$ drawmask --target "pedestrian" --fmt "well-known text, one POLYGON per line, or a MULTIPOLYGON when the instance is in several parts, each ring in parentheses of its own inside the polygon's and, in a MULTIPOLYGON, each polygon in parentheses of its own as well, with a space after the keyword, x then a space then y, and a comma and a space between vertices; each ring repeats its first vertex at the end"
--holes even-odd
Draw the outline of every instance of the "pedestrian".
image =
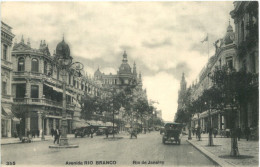
POLYGON ((52 138, 54 135, 54 130, 55 129, 51 128, 51 132, 52 138))
POLYGON ((107 137, 108 139, 109 133, 109 131, 107 127, 105 130, 106 139, 107 137))
POLYGON ((251 134, 251 131, 249 127, 246 127, 245 130, 245 134, 247 142, 248 141, 251 134))
POLYGON ((192 128, 192 133, 194 137, 195 131, 195 130, 196 129, 192 128))
POLYGON ((53 131, 55 132, 53 133, 54 135, 54 145, 57 140, 57 144, 59 144, 59 142, 60 133, 59 129, 57 129, 53 131))
POLYGON ((200 142, 201 139, 201 129, 199 125, 197 128, 196 138, 197 136, 200 142))
POLYGON ((239 126, 237 129, 237 134, 238 140, 239 142, 241 137, 242 131, 240 127, 239 126))
POLYGON ((217 128, 214 128, 213 130, 214 138, 216 138, 217 132, 218 134, 217 128))
POLYGON ((35 130, 32 130, 32 138, 35 138, 35 130))
POLYGON ((93 138, 94 130, 94 128, 91 128, 91 133, 90 131, 91 135, 91 138, 93 138))

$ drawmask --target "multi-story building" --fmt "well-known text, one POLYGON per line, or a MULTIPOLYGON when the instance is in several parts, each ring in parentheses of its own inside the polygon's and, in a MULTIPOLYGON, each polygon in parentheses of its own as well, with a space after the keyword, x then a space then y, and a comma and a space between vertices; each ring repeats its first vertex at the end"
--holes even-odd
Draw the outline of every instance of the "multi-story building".
POLYGON ((16 125, 15 122, 18 121, 17 118, 13 117, 13 115, 11 111, 12 107, 13 99, 11 95, 11 91, 12 73, 13 69, 12 68, 11 54, 12 42, 14 35, 11 30, 12 30, 12 28, 3 22, 1 22, 1 87, 2 85, 1 94, 1 107, 2 105, 1 112, 1 137, 10 137, 14 135, 14 129, 16 129, 16 125))
POLYGON ((242 128, 247 126, 252 128, 255 132, 253 133, 258 133, 259 103, 259 99, 258 95, 259 91, 258 87, 259 85, 258 81, 259 69, 259 38, 258 34, 259 29, 258 16, 258 5, 259 5, 257 1, 235 1, 234 4, 234 10, 230 12, 231 16, 234 20, 235 26, 235 32, 236 40, 235 40, 237 47, 237 63, 238 69, 255 74, 253 85, 255 89, 250 95, 251 97, 243 104, 241 106, 240 120, 239 121, 242 128))
MULTIPOLYGON (((68 133, 80 123, 80 110, 81 112, 79 101, 84 92, 94 96, 101 95, 102 89, 95 82, 86 76, 78 77, 73 68, 70 68, 64 75, 55 62, 55 52, 52 57, 45 41, 41 41, 39 49, 35 49, 30 46, 30 42, 25 43, 23 37, 20 42, 14 45, 12 53, 13 71, 12 94, 14 98, 14 104, 22 106, 21 111, 25 113, 25 117, 23 117, 20 125, 23 133, 27 131, 36 132, 41 132, 43 129, 46 134, 50 134, 51 129, 59 128, 61 126, 62 110, 62 95, 63 91, 62 88, 63 80, 62 78, 65 74, 66 90, 66 96, 67 104, 66 108, 68 125, 68 133)), ((62 52, 63 54, 64 48, 69 54, 70 50, 68 44, 67 45, 63 39, 56 47, 56 52, 62 52)))
MULTIPOLYGON (((201 71, 199 75, 199 82, 191 86, 191 99, 195 101, 198 97, 202 95, 203 91, 210 88, 213 84, 210 78, 210 75, 213 74, 216 67, 228 66, 229 68, 238 70, 237 58, 236 55, 235 34, 233 30, 233 28, 229 23, 226 33, 224 37, 220 39, 215 42, 215 55, 210 58, 206 66, 201 71)), ((212 126, 220 130, 228 128, 230 128, 230 121, 228 121, 228 116, 222 111, 212 110, 211 112, 212 126)), ((208 131, 209 127, 209 110, 205 111, 200 114, 195 114, 193 118, 193 120, 192 127, 196 127, 199 123, 199 119, 200 121, 200 125, 204 131, 208 131)))
POLYGON ((111 74, 111 73, 107 75, 101 72, 99 68, 97 70, 94 74, 95 81, 96 80, 97 80, 101 83, 103 87, 108 88, 112 87, 117 88, 125 88, 131 86, 137 86, 140 88, 142 88, 142 78, 141 73, 139 73, 139 77, 138 79, 136 68, 136 64, 134 63, 133 67, 133 71, 132 69, 128 63, 127 55, 124 51, 122 63, 120 66, 118 72, 117 70, 117 74, 111 74))
MULTIPOLYGON (((215 42, 216 50, 215 55, 210 58, 207 66, 203 68, 199 76, 199 83, 192 85, 192 99, 196 99, 201 95, 204 90, 209 88, 213 85, 209 77, 217 66, 220 67, 224 65, 237 71, 244 70, 253 74, 254 75, 252 85, 255 90, 250 93, 250 98, 244 99, 244 103, 240 104, 240 108, 235 114, 238 116, 235 122, 237 126, 242 128, 242 131, 246 127, 250 127, 254 130, 252 133, 258 136, 258 116, 259 112, 258 81, 259 65, 258 50, 258 2, 239 2, 234 2, 235 9, 231 11, 231 15, 234 20, 235 26, 235 33, 231 25, 228 26, 227 31, 225 37, 215 42)), ((211 113, 212 124, 213 128, 217 128, 220 130, 227 129, 231 129, 231 118, 227 111, 226 113, 223 111, 212 110, 211 113)), ((209 127, 209 111, 208 110, 199 114, 195 114, 193 118, 192 125, 194 127, 200 122, 203 130, 207 131, 209 127)))

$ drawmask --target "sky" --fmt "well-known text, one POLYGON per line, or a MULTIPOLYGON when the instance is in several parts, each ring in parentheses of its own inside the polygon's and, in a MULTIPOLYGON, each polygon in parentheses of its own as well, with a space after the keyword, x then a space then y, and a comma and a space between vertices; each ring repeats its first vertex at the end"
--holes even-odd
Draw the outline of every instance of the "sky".
POLYGON ((143 81, 143 86, 147 91, 148 98, 159 103, 153 104, 160 110, 162 110, 162 118, 166 121, 173 121, 177 108, 178 93, 182 74, 184 72, 188 87, 197 78, 202 68, 205 66, 208 59, 208 51, 207 42, 200 43, 209 34, 209 55, 212 56, 215 50, 213 44, 214 41, 225 36, 226 31, 230 18, 230 23, 234 28, 234 22, 229 13, 234 9, 233 2, 229 1, 212 2, 181 2, 179 1, 175 2, 1 2, 1 20, 13 28, 12 31, 15 35, 15 41, 20 42, 22 34, 26 42, 29 38, 32 48, 39 48, 40 40, 45 40, 49 47, 51 54, 55 51, 57 44, 61 41, 64 33, 65 42, 69 44, 71 53, 75 60, 82 62, 88 75, 93 75, 98 66, 104 74, 116 73, 121 63, 124 50, 127 52, 129 63, 132 66, 135 60, 138 73, 141 72, 143 81))

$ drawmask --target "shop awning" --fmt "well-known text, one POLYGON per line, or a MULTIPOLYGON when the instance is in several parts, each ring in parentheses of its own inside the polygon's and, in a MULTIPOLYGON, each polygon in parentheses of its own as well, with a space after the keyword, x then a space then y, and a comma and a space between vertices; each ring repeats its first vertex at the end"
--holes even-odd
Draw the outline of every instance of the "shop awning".
POLYGON ((5 118, 10 118, 14 116, 10 109, 6 107, 3 107, 2 105, 2 111, 1 115, 5 116, 5 118))
MULTIPOLYGON (((51 88, 55 91, 58 92, 63 93, 63 90, 54 86, 50 85, 46 83, 44 83, 45 85, 51 88)), ((66 90, 66 94, 70 96, 74 97, 74 95, 70 93, 67 91, 66 90)))
POLYGON ((12 120, 16 122, 20 122, 20 121, 17 117, 13 117, 12 120))
POLYGON ((89 124, 83 120, 79 121, 75 121, 74 124, 74 128, 79 128, 89 126, 89 124))

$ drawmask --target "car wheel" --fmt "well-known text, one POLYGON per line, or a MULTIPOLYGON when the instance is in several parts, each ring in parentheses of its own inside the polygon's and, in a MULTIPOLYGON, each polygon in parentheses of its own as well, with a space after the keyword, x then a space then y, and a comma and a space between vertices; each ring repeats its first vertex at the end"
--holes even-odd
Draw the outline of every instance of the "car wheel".
POLYGON ((162 141, 164 145, 165 143, 165 139, 163 137, 162 141))

